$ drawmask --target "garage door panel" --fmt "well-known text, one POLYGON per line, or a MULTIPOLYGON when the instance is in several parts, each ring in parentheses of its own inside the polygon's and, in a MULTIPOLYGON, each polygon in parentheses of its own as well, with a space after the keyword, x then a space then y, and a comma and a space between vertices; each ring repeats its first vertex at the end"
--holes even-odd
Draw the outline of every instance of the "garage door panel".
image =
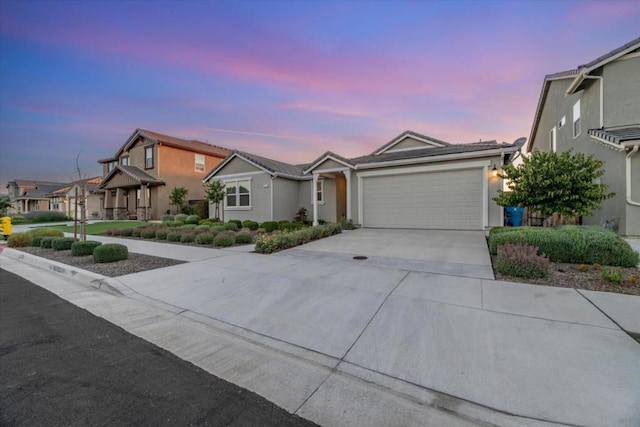
POLYGON ((364 177, 363 182, 363 226, 368 227, 399 228, 469 229, 482 229, 482 169, 464 170, 399 175, 364 177))

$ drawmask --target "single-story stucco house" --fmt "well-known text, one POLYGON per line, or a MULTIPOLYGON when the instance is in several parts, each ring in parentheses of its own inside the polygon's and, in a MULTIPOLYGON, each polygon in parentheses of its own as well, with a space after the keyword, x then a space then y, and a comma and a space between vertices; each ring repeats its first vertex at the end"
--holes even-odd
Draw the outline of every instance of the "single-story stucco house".
POLYGON ((478 230, 503 224, 503 209, 492 200, 502 188, 502 181, 497 175, 497 170, 507 163, 525 142, 523 138, 511 144, 492 141, 461 144, 453 144, 410 131, 406 131, 368 155, 349 159, 328 151, 310 164, 295 165, 235 150, 205 176, 204 182, 220 181, 224 184, 226 195, 222 207, 223 219, 253 220, 260 222, 275 220, 291 220, 302 206, 306 208, 315 225, 321 220, 329 222, 351 219, 357 225, 364 227, 478 230))

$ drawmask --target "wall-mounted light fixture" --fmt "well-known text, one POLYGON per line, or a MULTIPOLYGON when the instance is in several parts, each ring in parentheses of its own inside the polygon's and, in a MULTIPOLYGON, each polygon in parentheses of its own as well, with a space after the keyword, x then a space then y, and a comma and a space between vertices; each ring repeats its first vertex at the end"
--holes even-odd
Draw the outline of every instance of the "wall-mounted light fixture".
POLYGON ((498 175, 498 170, 495 164, 494 163, 492 170, 492 175, 493 177, 497 177, 498 175))

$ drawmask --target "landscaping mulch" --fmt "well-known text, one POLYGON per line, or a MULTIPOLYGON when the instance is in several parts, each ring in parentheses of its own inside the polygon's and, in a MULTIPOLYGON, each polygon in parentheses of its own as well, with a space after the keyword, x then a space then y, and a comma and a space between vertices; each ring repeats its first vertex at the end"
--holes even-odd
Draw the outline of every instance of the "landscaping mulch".
POLYGON ((109 277, 114 277, 146 271, 175 265, 184 263, 183 261, 133 253, 130 252, 128 260, 123 260, 111 263, 95 263, 92 256, 72 256, 70 250, 56 251, 52 249, 48 249, 35 247, 20 247, 15 249, 41 257, 52 260, 109 277))
POLYGON ((562 287, 634 295, 640 295, 640 269, 636 267, 628 268, 601 266, 601 267, 590 265, 585 271, 581 271, 580 265, 576 264, 558 263, 550 263, 549 276, 542 279, 525 279, 508 276, 500 274, 495 267, 495 256, 492 256, 492 261, 494 268, 494 273, 496 280, 500 280, 549 286, 562 287), (608 281, 602 278, 602 271, 608 269, 614 269, 622 272, 624 278, 621 284, 608 281), (632 283, 633 277, 637 278, 636 283, 632 283))

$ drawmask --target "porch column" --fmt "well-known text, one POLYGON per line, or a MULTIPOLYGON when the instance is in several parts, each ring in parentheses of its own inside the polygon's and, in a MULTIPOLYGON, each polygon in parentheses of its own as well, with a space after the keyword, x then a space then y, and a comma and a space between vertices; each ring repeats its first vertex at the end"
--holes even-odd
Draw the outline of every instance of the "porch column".
POLYGON ((347 221, 351 219, 351 173, 350 169, 348 169, 341 172, 345 175, 346 183, 346 201, 347 205, 346 210, 346 219, 347 221))
POLYGON ((317 186, 319 173, 314 172, 313 175, 312 191, 313 211, 313 226, 315 226, 319 225, 318 218, 318 214, 317 210, 318 206, 317 201, 317 186))

